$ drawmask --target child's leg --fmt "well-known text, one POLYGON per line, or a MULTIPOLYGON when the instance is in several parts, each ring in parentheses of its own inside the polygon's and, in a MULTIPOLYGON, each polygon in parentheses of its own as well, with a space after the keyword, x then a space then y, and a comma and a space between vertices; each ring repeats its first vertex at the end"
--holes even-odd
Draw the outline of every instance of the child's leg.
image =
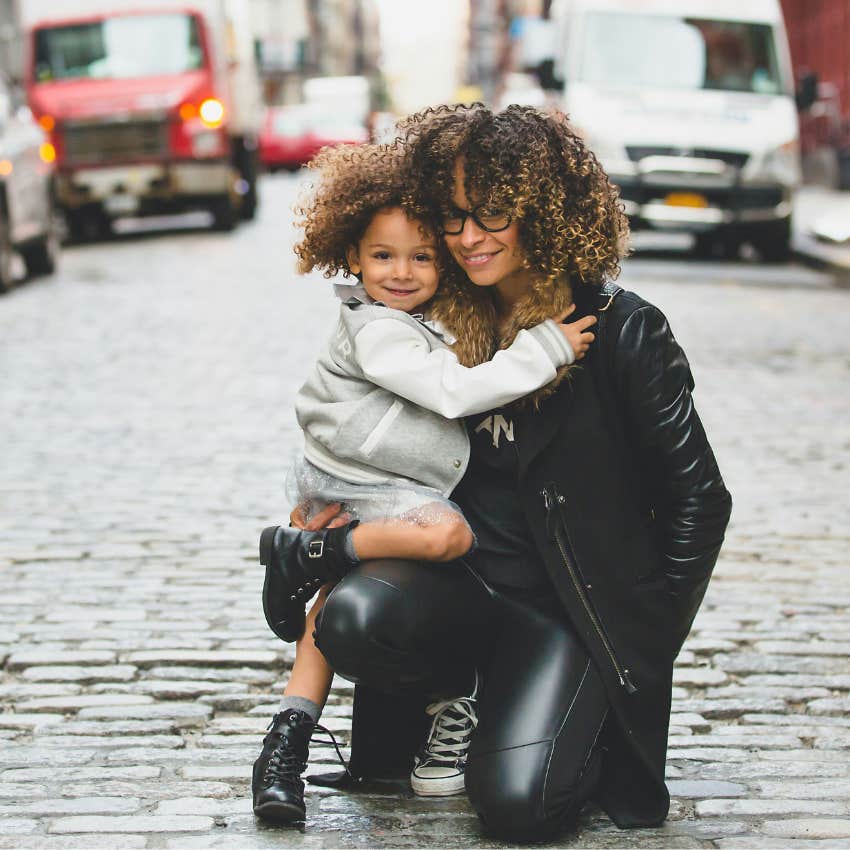
POLYGON ((317 710, 308 711, 316 722, 327 699, 334 673, 321 653, 316 647, 313 638, 316 617, 324 604, 330 585, 321 588, 317 597, 307 616, 304 634, 296 643, 296 655, 288 682, 284 690, 282 708, 300 708, 305 711, 308 706, 300 705, 295 700, 306 700, 314 704, 317 710))
POLYGON ((353 529, 351 540, 358 559, 363 560, 386 558, 396 558, 442 562, 456 559, 467 553, 473 544, 474 538, 470 528, 460 514, 448 509, 428 505, 428 510, 419 515, 415 511, 393 520, 362 523, 353 529))
POLYGON ((312 638, 316 616, 324 603, 329 586, 324 586, 306 618, 306 630, 297 643, 296 658, 279 710, 275 715, 263 742, 263 748, 254 765, 252 781, 253 809, 256 814, 271 821, 286 823, 304 820, 306 812, 304 797, 304 783, 301 777, 309 757, 309 744, 329 691, 333 672, 315 646, 312 638))

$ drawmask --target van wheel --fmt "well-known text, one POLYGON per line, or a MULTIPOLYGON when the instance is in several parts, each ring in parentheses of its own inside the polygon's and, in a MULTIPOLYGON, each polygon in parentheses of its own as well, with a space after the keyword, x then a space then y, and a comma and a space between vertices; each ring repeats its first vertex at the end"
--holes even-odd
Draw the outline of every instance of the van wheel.
POLYGON ((783 220, 765 225, 754 231, 751 241, 764 262, 773 263, 780 263, 787 262, 791 256, 791 216, 783 220))
POLYGON ((730 232, 720 232, 696 233, 693 249, 695 256, 701 259, 712 260, 734 260, 738 258, 741 244, 740 237, 730 232))
POLYGON ((714 235, 710 233, 697 233, 694 238, 693 251, 695 256, 701 259, 709 259, 713 256, 714 244, 714 235))

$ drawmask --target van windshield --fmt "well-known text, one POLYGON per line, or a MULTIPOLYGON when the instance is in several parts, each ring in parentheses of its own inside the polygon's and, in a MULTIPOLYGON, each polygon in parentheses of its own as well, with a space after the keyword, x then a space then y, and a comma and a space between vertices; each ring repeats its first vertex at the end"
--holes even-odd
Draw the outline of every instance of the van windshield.
POLYGON ((189 14, 136 14, 119 16, 98 21, 38 29, 35 34, 35 79, 39 82, 79 78, 107 78, 116 79, 181 73, 203 67, 203 55, 196 18, 189 14))
POLYGON ((587 15, 579 75, 581 81, 611 88, 674 88, 690 90, 709 89, 776 95, 784 92, 777 56, 774 28, 770 24, 685 17, 612 12, 596 12, 587 15))

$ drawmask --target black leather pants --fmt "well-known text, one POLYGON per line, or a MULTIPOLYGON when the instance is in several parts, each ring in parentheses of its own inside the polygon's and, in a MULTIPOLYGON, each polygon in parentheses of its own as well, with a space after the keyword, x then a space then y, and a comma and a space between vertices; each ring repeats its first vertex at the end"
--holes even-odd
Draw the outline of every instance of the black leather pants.
POLYGON ((344 677, 389 692, 415 687, 442 699, 469 693, 474 665, 482 672, 478 727, 472 741, 466 773, 466 787, 471 804, 491 833, 518 841, 542 839, 570 826, 593 790, 601 759, 595 745, 608 709, 603 683, 555 600, 542 594, 530 599, 490 589, 462 563, 434 564, 387 560, 364 563, 331 591, 317 625, 317 644, 335 670, 344 677))

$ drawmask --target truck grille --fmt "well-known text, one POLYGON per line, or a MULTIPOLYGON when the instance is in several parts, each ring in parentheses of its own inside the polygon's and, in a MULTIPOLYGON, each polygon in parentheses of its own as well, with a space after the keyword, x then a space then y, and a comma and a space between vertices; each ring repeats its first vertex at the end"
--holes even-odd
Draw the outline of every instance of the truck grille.
POLYGON ((74 165, 96 165, 163 157, 168 153, 167 122, 158 119, 124 122, 66 124, 64 128, 64 146, 66 163, 74 165))
POLYGON ((746 153, 733 151, 702 149, 686 149, 669 146, 627 146, 626 150, 630 160, 637 161, 649 156, 684 156, 719 160, 731 166, 742 169, 750 156, 746 153))

